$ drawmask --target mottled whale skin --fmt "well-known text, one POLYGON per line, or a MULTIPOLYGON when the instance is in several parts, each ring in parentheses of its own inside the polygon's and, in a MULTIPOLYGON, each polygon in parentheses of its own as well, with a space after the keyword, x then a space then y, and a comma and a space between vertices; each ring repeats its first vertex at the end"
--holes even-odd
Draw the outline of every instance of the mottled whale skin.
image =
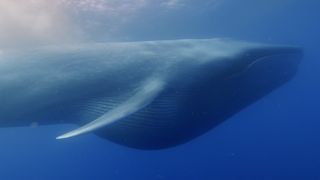
POLYGON ((0 127, 60 124, 78 124, 78 128, 57 137, 57 139, 68 138, 82 134, 92 132, 104 138, 126 146, 142 149, 159 149, 175 146, 186 142, 206 132, 247 106, 256 101, 292 78, 296 72, 303 52, 299 47, 289 46, 271 45, 224 39, 187 39, 179 40, 108 43, 96 43, 72 45, 50 46, 20 50, 3 50, 0 54, 0 97, 1 101, 0 116, 0 127))

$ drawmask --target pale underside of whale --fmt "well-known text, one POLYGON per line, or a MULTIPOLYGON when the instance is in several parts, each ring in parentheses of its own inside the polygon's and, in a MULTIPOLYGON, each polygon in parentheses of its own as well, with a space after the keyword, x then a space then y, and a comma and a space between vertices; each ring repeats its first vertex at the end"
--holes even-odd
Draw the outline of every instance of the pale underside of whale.
POLYGON ((31 124, 47 125, 52 124, 76 124, 80 127, 56 137, 58 139, 68 138, 91 132, 117 143, 131 147, 145 149, 156 149, 169 147, 184 143, 200 135, 214 127, 239 111, 267 94, 292 78, 296 72, 303 51, 299 48, 292 46, 271 45, 223 39, 188 39, 182 40, 110 43, 97 43, 73 45, 50 46, 20 50, 0 50, 0 97, 2 105, 0 112, 0 126, 27 126, 31 124))

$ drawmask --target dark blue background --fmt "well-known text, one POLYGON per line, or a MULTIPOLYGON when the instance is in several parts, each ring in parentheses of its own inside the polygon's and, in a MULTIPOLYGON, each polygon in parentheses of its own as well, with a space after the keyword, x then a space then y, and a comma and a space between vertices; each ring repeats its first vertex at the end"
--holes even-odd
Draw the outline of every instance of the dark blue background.
POLYGON ((230 2, 214 10, 196 11, 198 0, 182 11, 166 15, 156 13, 137 20, 130 30, 119 32, 118 37, 126 33, 129 40, 171 39, 184 38, 230 37, 238 39, 261 41, 271 43, 285 43, 303 46, 305 50, 305 56, 300 66, 300 70, 295 78, 291 81, 242 111, 208 133, 186 144, 173 148, 157 151, 144 151, 132 149, 117 145, 90 134, 62 141, 55 140, 54 137, 72 128, 71 126, 52 126, 33 128, 0 128, 0 179, 8 180, 13 179, 45 179, 49 180, 66 179, 125 179, 138 179, 142 180, 159 179, 191 179, 248 180, 265 179, 269 180, 298 179, 315 180, 320 179, 320 45, 320 1, 316 0, 296 1, 298 0, 264 1, 243 0, 230 2))

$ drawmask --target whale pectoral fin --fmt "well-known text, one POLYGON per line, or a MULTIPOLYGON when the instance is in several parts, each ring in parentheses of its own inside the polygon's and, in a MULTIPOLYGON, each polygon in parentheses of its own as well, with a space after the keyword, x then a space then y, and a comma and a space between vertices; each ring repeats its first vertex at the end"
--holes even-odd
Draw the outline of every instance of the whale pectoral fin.
POLYGON ((71 131, 62 135, 57 137, 56 139, 62 139, 71 137, 90 132, 110 124, 116 121, 126 117, 136 112, 145 107, 152 102, 157 95, 161 92, 164 86, 164 82, 157 79, 153 79, 148 81, 131 97, 126 101, 117 106, 96 119, 89 123, 77 129, 71 131))

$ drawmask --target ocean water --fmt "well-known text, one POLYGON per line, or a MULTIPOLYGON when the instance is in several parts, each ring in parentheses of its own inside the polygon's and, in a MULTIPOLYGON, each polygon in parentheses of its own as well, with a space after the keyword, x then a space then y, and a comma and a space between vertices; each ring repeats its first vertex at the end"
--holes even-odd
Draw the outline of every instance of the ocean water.
MULTIPOLYGON (((41 180, 73 179, 82 180, 104 180, 108 179, 121 180, 175 180, 179 179, 194 180, 274 180, 292 179, 315 180, 320 179, 320 70, 320 10, 320 1, 316 0, 244 0, 240 1, 224 0, 189 0, 153 1, 149 0, 117 1, 101 0, 91 4, 86 4, 84 9, 72 20, 77 22, 77 26, 84 27, 80 34, 85 34, 85 40, 104 42, 109 41, 133 41, 167 39, 224 37, 252 41, 298 45, 304 48, 304 56, 296 76, 289 82, 235 115, 207 133, 185 144, 164 150, 149 151, 133 149, 118 145, 90 134, 61 141, 55 139, 56 135, 67 131, 75 126, 67 125, 9 128, 0 128, 0 179, 7 180, 41 180), (99 9, 105 3, 110 8, 99 9)), ((24 37, 24 43, 34 40, 39 42, 39 37, 30 35, 37 31, 33 31, 24 37)), ((0 3, 0 6, 14 6, 14 4, 0 3)), ((8 41, 4 36, 0 34, 0 39, 8 41)), ((0 33, 4 32, 0 26, 0 33)), ((0 7, 5 9, 10 7, 0 7)))

